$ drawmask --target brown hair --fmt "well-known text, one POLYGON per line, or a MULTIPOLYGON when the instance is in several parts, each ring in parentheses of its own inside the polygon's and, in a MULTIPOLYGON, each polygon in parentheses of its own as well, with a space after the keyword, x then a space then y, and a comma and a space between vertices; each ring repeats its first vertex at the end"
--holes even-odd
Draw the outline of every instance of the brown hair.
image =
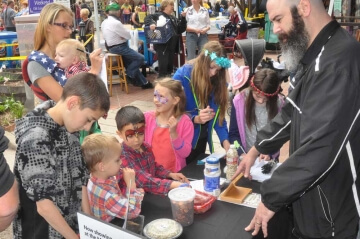
POLYGON ((87 61, 86 57, 85 48, 81 42, 77 40, 73 39, 64 39, 66 40, 62 40, 57 46, 56 49, 59 49, 63 47, 71 50, 72 54, 74 54, 74 56, 78 56, 80 61, 84 61, 85 62, 87 61))
MULTIPOLYGON (((280 81, 277 74, 274 70, 268 69, 262 69, 255 73, 253 80, 254 85, 260 90, 266 93, 275 93, 278 88, 280 84, 280 81)), ((246 109, 246 123, 249 129, 255 122, 256 124, 255 107, 254 107, 256 103, 253 94, 254 89, 250 86, 249 88, 248 86, 249 92, 247 96, 245 105, 246 109)), ((268 114, 268 118, 269 120, 274 118, 278 112, 278 103, 277 105, 278 98, 276 94, 275 96, 271 97, 267 97, 266 106, 268 114)))
POLYGON ((113 155, 116 147, 120 147, 119 141, 113 136, 104 135, 100 134, 93 134, 86 136, 81 147, 82 152, 87 168, 92 172, 96 171, 96 164, 105 160, 113 155))
POLYGON ((68 97, 73 96, 78 96, 80 100, 80 109, 88 108, 92 110, 101 110, 105 113, 109 111, 110 105, 110 99, 106 87, 104 83, 99 76, 87 72, 83 72, 75 75, 67 80, 66 84, 64 86, 62 95, 61 100, 65 101, 68 97))
POLYGON ((169 90, 172 97, 179 97, 180 100, 179 100, 178 104, 175 105, 174 110, 174 115, 172 115, 176 118, 184 114, 185 112, 186 98, 181 82, 168 77, 169 78, 165 78, 155 81, 155 84, 166 88, 169 90))
POLYGON ((174 0, 163 0, 160 5, 160 11, 164 11, 167 6, 170 5, 174 5, 174 0))
POLYGON ((117 128, 120 132, 126 125, 133 124, 144 123, 145 125, 145 118, 143 112, 138 108, 134 106, 132 106, 128 105, 130 106, 125 106, 120 109, 117 113, 115 119, 117 127, 117 128))
MULTIPOLYGON (((219 123, 221 126, 225 118, 225 115, 228 103, 228 95, 226 77, 226 69, 222 68, 218 71, 216 75, 210 78, 209 73, 209 69, 212 62, 210 56, 205 56, 204 51, 201 51, 198 57, 194 60, 194 64, 193 69, 191 75, 191 83, 194 89, 194 94, 196 95, 198 102, 198 107, 203 108, 207 107, 209 98, 211 94, 214 94, 215 102, 219 107, 220 112, 219 117, 219 123)), ((203 50, 208 50, 209 54, 216 53, 217 57, 227 57, 223 47, 219 42, 215 41, 210 41, 204 45, 203 50)))
POLYGON ((61 4, 55 3, 52 3, 45 5, 45 7, 41 10, 37 26, 34 35, 34 49, 36 50, 40 50, 44 45, 48 38, 48 34, 47 29, 48 26, 54 23, 60 12, 64 12, 68 13, 71 17, 73 17, 73 13, 72 13, 71 9, 68 8, 61 4))

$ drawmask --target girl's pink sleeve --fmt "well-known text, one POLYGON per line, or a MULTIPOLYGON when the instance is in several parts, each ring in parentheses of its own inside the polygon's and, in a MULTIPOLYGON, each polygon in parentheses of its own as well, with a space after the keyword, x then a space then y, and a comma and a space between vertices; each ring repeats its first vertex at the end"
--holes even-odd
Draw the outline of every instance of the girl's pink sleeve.
POLYGON ((178 134, 177 138, 172 140, 172 143, 176 157, 181 159, 182 161, 183 162, 179 162, 182 167, 181 168, 185 166, 186 164, 186 157, 190 154, 192 147, 192 142, 194 134, 194 127, 192 122, 188 116, 184 114, 181 118, 176 130, 178 134))

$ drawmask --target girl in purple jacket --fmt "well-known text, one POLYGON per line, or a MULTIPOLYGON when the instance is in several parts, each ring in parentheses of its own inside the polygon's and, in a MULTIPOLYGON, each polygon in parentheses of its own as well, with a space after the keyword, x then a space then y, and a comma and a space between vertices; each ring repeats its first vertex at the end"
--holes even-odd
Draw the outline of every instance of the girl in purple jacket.
MULTIPOLYGON (((252 76, 249 81, 249 86, 236 95, 231 103, 232 104, 230 120, 229 139, 232 144, 236 139, 241 145, 239 152, 239 155, 244 154, 254 145, 258 131, 267 124, 270 120, 274 118, 281 109, 284 103, 284 99, 282 95, 278 94, 282 91, 280 86, 281 82, 276 72, 270 69, 261 69, 252 76)), ((248 80, 240 77, 248 77, 249 73, 245 74, 241 74, 231 80, 234 90, 234 85, 240 87, 243 85, 237 82, 245 82, 248 80)), ((266 160, 278 158, 280 152, 275 152, 271 155, 260 155, 260 158, 266 160)))
POLYGON ((194 128, 191 120, 188 115, 185 114, 185 106, 186 100, 182 85, 179 81, 174 80, 170 78, 165 78, 157 82, 154 91, 154 102, 156 109, 155 111, 145 113, 145 142, 151 145, 156 162, 162 165, 167 169, 173 172, 177 172, 186 166, 186 157, 191 153, 191 145, 194 133, 194 128))

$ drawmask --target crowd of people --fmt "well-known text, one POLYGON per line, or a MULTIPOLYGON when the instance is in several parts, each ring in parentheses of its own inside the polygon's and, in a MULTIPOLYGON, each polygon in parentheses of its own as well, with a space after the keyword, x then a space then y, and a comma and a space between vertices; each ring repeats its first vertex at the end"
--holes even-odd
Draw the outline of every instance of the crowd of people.
POLYGON ((20 6, 21 8, 19 10, 19 6, 12 0, 8 1, 4 0, 3 2, 2 0, 2 5, 0 11, 1 15, 0 22, 4 30, 16 32, 15 21, 14 19, 16 15, 17 16, 27 15, 29 14, 28 1, 26 0, 22 1, 21 5, 20 6))
MULTIPOLYGON (((216 132, 222 146, 226 151, 235 140, 239 141, 242 158, 234 178, 240 173, 250 178, 250 169, 257 157, 267 160, 276 159, 283 144, 290 139, 290 155, 261 186, 262 199, 249 225, 244 229, 255 235, 261 230, 268 237, 268 223, 276 213, 286 207, 291 207, 291 228, 283 228, 290 233, 286 238, 356 238, 359 230, 359 183, 357 177, 360 166, 360 152, 355 145, 360 141, 359 102, 360 56, 353 52, 360 52, 360 44, 327 14, 321 0, 268 0, 267 5, 270 20, 274 23, 273 31, 278 34, 286 66, 294 75, 290 82, 291 93, 286 97, 281 94, 281 82, 275 71, 265 68, 251 74, 248 66, 238 66, 230 61, 220 43, 203 38, 208 28, 208 13, 198 0, 192 0, 193 6, 178 19, 171 17, 174 5, 173 0, 164 0, 160 6, 161 12, 147 17, 145 24, 154 28, 160 15, 169 19, 174 27, 174 41, 183 30, 194 35, 191 40, 200 50, 171 76, 170 66, 164 67, 154 87, 138 70, 145 58, 127 45, 130 35, 119 19, 122 8, 117 3, 107 6, 109 16, 102 24, 103 35, 109 51, 123 56, 129 80, 145 89, 154 88, 154 111, 144 112, 134 106, 126 106, 119 109, 114 120, 121 143, 116 138, 92 132, 98 118, 105 117, 110 107, 110 98, 103 80, 98 76, 103 59, 100 48, 90 52, 91 69, 86 62, 86 48, 76 40, 68 39, 74 27, 72 11, 58 3, 47 4, 41 11, 34 38, 34 50, 24 62, 23 71, 24 79, 40 102, 37 106, 16 122, 15 134, 17 146, 13 174, 2 155, 9 143, 0 126, 0 201, 0 230, 4 229, 13 221, 14 238, 78 238, 79 231, 76 214, 80 211, 121 227, 128 207, 129 218, 136 218, 141 212, 141 205, 145 193, 165 195, 172 189, 189 185, 189 180, 179 171, 204 154, 208 144, 209 152, 214 152, 212 133, 216 132), (227 84, 233 85, 235 98, 229 100, 227 84), (231 113, 229 128, 225 116, 230 100, 231 113)), ((173 45, 169 43, 157 48, 158 54, 173 45)), ((84 5, 85 12, 84 21, 88 18, 89 12, 84 5)), ((174 54, 170 48, 166 54, 174 54)))

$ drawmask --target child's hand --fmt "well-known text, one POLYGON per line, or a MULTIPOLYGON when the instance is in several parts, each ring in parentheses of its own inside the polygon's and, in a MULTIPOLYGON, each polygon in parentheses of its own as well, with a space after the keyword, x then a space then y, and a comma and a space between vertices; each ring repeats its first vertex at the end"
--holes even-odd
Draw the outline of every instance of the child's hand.
POLYGON ((136 188, 135 177, 135 171, 133 169, 129 168, 124 168, 122 169, 123 177, 123 178, 128 188, 130 184, 130 179, 131 181, 131 189, 135 189, 136 188))
POLYGON ((213 119, 215 115, 215 113, 213 109, 211 109, 208 105, 205 109, 201 110, 200 110, 199 114, 200 122, 203 122, 200 124, 203 124, 213 119))
POLYGON ((173 179, 182 183, 190 183, 188 179, 181 173, 169 173, 168 177, 173 179))
POLYGON ((168 121, 169 128, 171 136, 171 138, 175 139, 176 138, 177 138, 176 128, 178 123, 177 119, 173 116, 171 116, 168 121), (174 136, 176 137, 173 137, 174 136))

